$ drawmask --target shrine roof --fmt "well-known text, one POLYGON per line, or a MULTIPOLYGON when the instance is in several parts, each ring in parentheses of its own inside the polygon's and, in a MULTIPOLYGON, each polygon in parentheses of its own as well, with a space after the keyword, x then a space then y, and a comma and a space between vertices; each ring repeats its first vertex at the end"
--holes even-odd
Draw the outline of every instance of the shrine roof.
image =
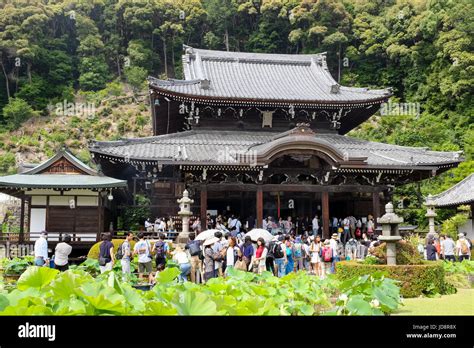
POLYGON ((454 206, 474 203, 474 173, 465 178, 461 181, 448 189, 444 191, 439 194, 432 196, 432 201, 435 206, 441 207, 454 206))

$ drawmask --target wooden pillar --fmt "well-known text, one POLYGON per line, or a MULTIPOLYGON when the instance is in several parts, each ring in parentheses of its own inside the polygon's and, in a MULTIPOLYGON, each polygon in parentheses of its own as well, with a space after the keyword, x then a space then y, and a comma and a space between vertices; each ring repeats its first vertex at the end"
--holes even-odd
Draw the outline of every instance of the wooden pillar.
POLYGON ((261 186, 258 186, 256 194, 256 212, 257 210, 256 217, 257 221, 256 222, 256 227, 258 228, 262 228, 263 216, 263 191, 261 186))
POLYGON ((326 239, 330 238, 329 221, 329 193, 327 192, 322 192, 321 198, 322 202, 322 214, 323 234, 323 239, 326 239))
POLYGON ((21 203, 20 222, 20 227, 19 242, 20 244, 24 243, 24 237, 25 213, 25 199, 23 195, 21 198, 21 203))
POLYGON ((202 185, 200 191, 200 212, 201 226, 201 230, 203 231, 207 229, 207 187, 204 185, 202 185))
POLYGON ((373 208, 373 212, 374 224, 376 225, 377 218, 380 217, 380 196, 379 192, 373 192, 372 194, 373 208))
POLYGON ((471 216, 472 228, 473 233, 474 231, 474 202, 472 202, 470 206, 471 210, 471 216))
POLYGON ((98 229, 96 239, 96 241, 100 241, 101 239, 101 232, 102 234, 101 227, 102 222, 101 215, 102 215, 101 213, 102 199, 100 191, 99 190, 98 201, 98 229))

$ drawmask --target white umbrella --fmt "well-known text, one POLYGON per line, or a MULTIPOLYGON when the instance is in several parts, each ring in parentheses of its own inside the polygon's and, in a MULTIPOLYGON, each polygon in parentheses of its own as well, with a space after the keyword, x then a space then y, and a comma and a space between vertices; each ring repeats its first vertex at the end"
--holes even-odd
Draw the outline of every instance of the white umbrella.
POLYGON ((264 242, 271 242, 274 237, 271 233, 264 229, 255 228, 257 229, 253 229, 246 234, 246 236, 250 236, 251 240, 253 241, 257 241, 258 238, 262 238, 266 241, 264 242))
POLYGON ((210 238, 214 237, 215 232, 222 232, 221 230, 213 229, 209 229, 211 230, 206 230, 199 233, 195 239, 195 240, 202 241, 206 240, 210 238))

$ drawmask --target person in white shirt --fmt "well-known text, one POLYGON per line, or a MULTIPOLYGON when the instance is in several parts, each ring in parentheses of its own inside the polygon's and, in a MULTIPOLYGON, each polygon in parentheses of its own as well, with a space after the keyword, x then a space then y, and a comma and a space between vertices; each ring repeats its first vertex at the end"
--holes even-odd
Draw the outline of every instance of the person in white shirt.
POLYGON ((338 250, 338 240, 337 242, 338 234, 333 232, 332 237, 330 240, 330 247, 332 251, 333 256, 332 260, 331 269, 331 273, 335 273, 335 268, 336 262, 340 261, 339 260, 338 250))
POLYGON ((43 231, 40 236, 40 238, 36 241, 34 246, 35 264, 37 266, 43 266, 48 264, 49 260, 48 253, 47 232, 43 231))
POLYGON ((159 232, 165 232, 167 227, 166 225, 165 218, 161 218, 163 219, 160 219, 159 226, 158 228, 159 232))
POLYGON ((236 237, 240 232, 241 227, 242 225, 238 218, 239 217, 234 217, 231 221, 229 225, 229 230, 230 230, 233 237, 236 237))
POLYGON ((191 269, 191 265, 186 252, 179 246, 177 246, 174 252, 173 259, 179 266, 181 272, 179 276, 178 277, 178 281, 181 282, 185 282, 187 281, 187 277, 190 273, 191 269))
POLYGON ((122 256, 123 254, 121 261, 122 273, 122 277, 123 281, 126 281, 129 276, 130 278, 131 270, 130 266, 131 260, 131 246, 130 242, 134 239, 134 235, 130 230, 126 235, 125 241, 124 241, 120 247, 122 250, 122 256))
POLYGON ((144 224, 145 228, 146 231, 149 232, 153 232, 154 226, 153 222, 152 224, 149 217, 145 222, 144 224))
POLYGON ((135 244, 134 249, 133 255, 138 255, 138 266, 139 278, 142 279, 145 271, 148 276, 152 271, 151 247, 148 241, 149 240, 145 240, 144 233, 140 232, 138 235, 139 241, 135 244))
POLYGON ((155 222, 153 226, 153 231, 155 232, 159 232, 160 224, 161 221, 158 217, 157 219, 156 217, 155 222))
POLYGON ((226 251, 226 268, 224 273, 226 277, 227 276, 230 269, 234 267, 236 260, 237 262, 237 257, 241 257, 241 252, 239 247, 237 245, 237 241, 235 237, 230 237, 229 242, 229 244, 226 251))
POLYGON ((72 251, 72 247, 68 243, 72 242, 71 241, 71 236, 66 234, 64 237, 64 241, 56 245, 55 252, 54 260, 55 268, 61 271, 65 271, 69 268, 68 263, 68 257, 71 253, 72 251))
POLYGON ((319 222, 318 217, 316 214, 312 221, 312 224, 313 236, 316 236, 318 234, 319 228, 319 222))
POLYGON ((464 234, 460 232, 458 236, 459 238, 456 243, 456 254, 458 255, 458 259, 461 263, 464 260, 469 260, 471 255, 471 251, 470 250, 471 246, 469 241, 466 239, 464 234))

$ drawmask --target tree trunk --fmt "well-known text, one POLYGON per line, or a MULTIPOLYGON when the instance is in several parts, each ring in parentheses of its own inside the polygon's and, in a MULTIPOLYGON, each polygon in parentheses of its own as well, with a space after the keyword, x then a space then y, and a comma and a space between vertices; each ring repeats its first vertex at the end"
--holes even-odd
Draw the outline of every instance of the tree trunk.
POLYGON ((226 26, 224 38, 225 41, 226 51, 230 51, 229 44, 229 36, 227 27, 226 26))
POLYGON ((340 83, 341 73, 341 44, 339 44, 338 57, 338 83, 340 83))
POLYGON ((167 58, 167 51, 166 40, 163 36, 163 49, 164 61, 165 75, 168 76, 167 58))
POLYGON ((5 69, 3 62, 3 61, 0 60, 0 64, 2 68, 2 69, 5 79, 6 88, 8 100, 11 98, 10 94, 9 83, 8 76, 5 69))
POLYGON ((120 55, 117 53, 116 59, 117 69, 119 80, 121 80, 121 74, 120 59, 120 55))
POLYGON ((31 84, 32 80, 31 73, 31 62, 28 62, 27 65, 27 74, 29 83, 31 84))
POLYGON ((175 64, 174 47, 174 34, 172 37, 172 43, 171 41, 172 46, 171 50, 172 66, 172 73, 171 71, 173 78, 177 77, 175 75, 175 69, 176 65, 175 64))

